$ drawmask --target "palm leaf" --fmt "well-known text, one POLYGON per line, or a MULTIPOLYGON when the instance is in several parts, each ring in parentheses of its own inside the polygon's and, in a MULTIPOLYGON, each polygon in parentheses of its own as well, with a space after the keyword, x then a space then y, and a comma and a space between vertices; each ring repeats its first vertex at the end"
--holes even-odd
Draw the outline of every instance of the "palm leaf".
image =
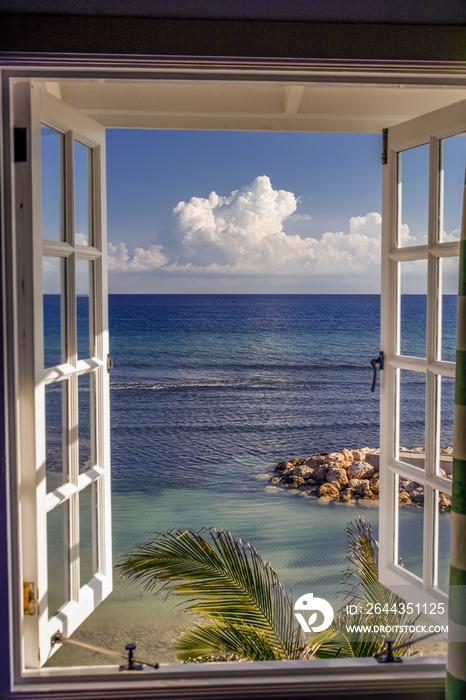
MULTIPOLYGON (((349 523, 346 529, 349 553, 347 557, 350 565, 343 577, 343 592, 344 604, 340 609, 331 628, 313 636, 302 652, 303 657, 327 658, 334 655, 344 656, 370 656, 385 648, 384 636, 381 632, 376 635, 370 628, 375 626, 391 629, 390 635, 395 639, 395 645, 410 641, 413 635, 407 629, 416 623, 420 615, 414 617, 406 613, 400 614, 399 610, 406 608, 403 600, 378 581, 378 543, 373 537, 370 525, 359 516, 355 522, 349 523), (352 604, 364 610, 356 615, 348 615, 346 606, 352 604), (367 603, 380 612, 368 615, 364 612, 367 608, 367 603), (348 631, 348 626, 360 627, 358 631, 348 631), (403 627, 403 631, 398 631, 398 627, 403 627)), ((409 654, 409 648, 396 651, 395 655, 409 654)))
POLYGON ((191 530, 176 529, 160 534, 155 538, 139 546, 138 550, 125 556, 118 566, 123 575, 150 591, 160 588, 173 595, 185 598, 182 609, 196 612, 223 626, 227 624, 252 628, 265 638, 274 652, 273 658, 295 659, 301 642, 300 635, 296 628, 291 597, 280 583, 272 567, 262 559, 254 548, 228 532, 211 529, 205 531, 206 537, 191 530))
POLYGON ((225 622, 220 624, 197 625, 183 633, 175 643, 175 647, 179 652, 176 657, 181 661, 192 662, 247 660, 255 661, 262 660, 278 660, 283 658, 270 643, 266 635, 249 626, 225 622))

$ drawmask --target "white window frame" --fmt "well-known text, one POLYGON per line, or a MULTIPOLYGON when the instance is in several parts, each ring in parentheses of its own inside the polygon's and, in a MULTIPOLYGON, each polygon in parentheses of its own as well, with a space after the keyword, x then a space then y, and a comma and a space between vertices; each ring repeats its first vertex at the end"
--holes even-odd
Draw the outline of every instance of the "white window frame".
POLYGON ((103 127, 49 94, 37 84, 23 80, 14 85, 14 127, 26 126, 29 144, 27 162, 14 164, 16 201, 15 234, 17 238, 18 282, 22 292, 17 297, 17 319, 16 328, 18 363, 17 402, 19 406, 17 448, 20 455, 18 493, 21 582, 31 586, 29 606, 24 605, 20 612, 23 664, 25 669, 40 667, 60 645, 50 642, 56 634, 70 635, 112 591, 109 380, 107 364, 108 348, 105 171, 105 131, 103 127), (40 129, 43 124, 63 135, 63 185, 64 241, 44 240, 41 228, 41 146, 40 129), (57 366, 44 368, 44 331, 42 289, 42 261, 45 256, 63 261, 67 271, 62 281, 61 319, 64 356, 57 366), (67 396, 62 418, 66 439, 66 459, 69 471, 66 483, 47 493, 46 464, 45 387, 66 382, 67 396), (47 517, 55 508, 65 505, 68 513, 65 546, 68 550, 69 560, 65 577, 68 581, 69 601, 54 614, 48 607, 48 552, 47 517), (91 188, 93 246, 75 244, 73 145, 77 140, 92 151, 91 188), (94 350, 91 357, 78 360, 76 325, 76 260, 92 262, 90 278, 90 321, 94 350), (95 507, 91 525, 96 574, 81 587, 79 501, 82 491, 93 484, 95 507), (79 474, 78 425, 78 378, 84 375, 90 376, 90 398, 95 407, 91 420, 92 466, 79 474), (25 191, 30 198, 31 206, 24 211, 25 191))
POLYGON ((379 577, 381 582, 409 602, 435 612, 434 619, 439 624, 448 624, 448 595, 437 587, 438 523, 437 491, 452 495, 452 481, 439 474, 440 422, 440 377, 455 378, 455 362, 441 360, 441 279, 440 260, 460 255, 460 241, 442 242, 440 227, 442 223, 441 207, 440 140, 466 131, 466 100, 387 129, 387 164, 383 167, 381 335, 381 347, 384 353, 384 369, 381 373, 381 397, 380 420, 381 427, 380 486, 379 535, 380 544, 379 577), (409 246, 398 245, 397 238, 401 224, 399 203, 400 189, 398 153, 426 144, 429 146, 428 239, 427 245, 409 246), (427 305, 426 358, 403 355, 400 351, 400 262, 427 259, 427 305), (400 373, 401 369, 426 374, 425 415, 425 469, 402 460, 399 455, 400 403, 400 373), (419 577, 399 565, 398 540, 399 530, 398 477, 410 479, 424 486, 423 561, 423 576, 419 577))
MULTIPOLYGON (((21 601, 15 582, 19 580, 17 559, 18 535, 15 525, 18 521, 16 483, 10 479, 9 515, 11 524, 9 535, 10 553, 10 636, 12 653, 10 659, 12 694, 28 692, 28 697, 43 697, 52 688, 68 692, 79 691, 79 698, 86 698, 88 691, 94 697, 114 698, 121 694, 125 697, 135 697, 146 694, 149 687, 154 697, 160 692, 165 696, 183 689, 186 698, 201 682, 204 698, 215 697, 227 687, 234 689, 237 698, 258 686, 268 687, 288 698, 295 691, 306 689, 309 695, 357 688, 358 692, 384 690, 388 686, 395 691, 443 689, 445 674, 445 659, 410 659, 397 666, 395 675, 392 668, 381 668, 370 659, 341 660, 310 662, 264 662, 251 665, 212 665, 209 669, 201 668, 170 667, 155 673, 145 673, 136 680, 127 676, 115 676, 115 667, 72 669, 45 669, 23 673, 18 664, 19 654, 17 614, 21 601)), ((75 67, 57 67, 57 59, 35 58, 32 63, 19 57, 9 63, 9 69, 3 69, 4 131, 6 135, 5 206, 6 237, 5 250, 8 260, 14 260, 13 242, 10 238, 11 200, 14 185, 8 176, 12 163, 11 120, 9 95, 11 79, 36 75, 42 78, 108 77, 131 81, 131 72, 138 78, 143 70, 147 78, 163 80, 174 76, 188 80, 211 76, 224 81, 244 79, 281 81, 286 73, 289 80, 298 74, 300 82, 322 80, 322 72, 326 81, 345 83, 353 68, 350 64, 336 68, 330 65, 324 70, 319 66, 291 64, 281 72, 272 61, 248 60, 246 71, 241 60, 231 62, 227 69, 222 63, 218 67, 210 61, 200 64, 198 59, 180 68, 180 62, 154 59, 142 66, 132 59, 108 61, 101 67, 97 58, 88 64, 75 58, 75 67)), ((17 458, 14 436, 17 417, 12 395, 10 378, 7 404, 8 414, 8 461, 13 475, 17 458)), ((361 71, 358 67, 354 72, 354 83, 366 80, 383 83, 387 75, 398 75, 398 66, 378 64, 361 71)), ((11 329, 12 318, 16 311, 14 271, 6 266, 4 288, 6 299, 5 327, 11 329)), ((438 84, 439 79, 451 84, 447 68, 432 67, 432 76, 427 75, 422 65, 419 73, 415 66, 410 73, 418 78, 418 85, 438 84)), ((17 373, 13 360, 16 348, 10 333, 5 342, 8 367, 17 373)))

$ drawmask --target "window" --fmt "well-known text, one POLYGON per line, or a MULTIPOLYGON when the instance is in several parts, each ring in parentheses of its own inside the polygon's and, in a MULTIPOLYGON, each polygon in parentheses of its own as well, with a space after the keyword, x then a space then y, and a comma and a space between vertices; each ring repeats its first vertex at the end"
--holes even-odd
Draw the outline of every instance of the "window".
POLYGON ((109 461, 108 336, 106 285, 106 243, 104 197, 105 129, 58 101, 36 85, 27 82, 16 85, 14 110, 17 124, 28 123, 32 136, 30 160, 16 166, 16 188, 32 192, 32 207, 16 220, 19 250, 25 251, 21 283, 24 289, 18 316, 19 360, 21 368, 18 391, 20 410, 19 433, 20 470, 21 564, 26 599, 23 622, 24 666, 31 669, 43 664, 53 650, 51 639, 59 632, 68 637, 111 591, 112 581, 109 461))
POLYGON ((466 153, 465 103, 463 102, 403 124, 388 130, 388 160, 384 177, 382 272, 382 348, 385 352, 381 402, 381 491, 384 495, 379 518, 386 525, 380 529, 382 567, 380 573, 381 581, 411 603, 420 603, 435 611, 437 621, 446 623, 447 579, 439 570, 439 558, 449 562, 450 521, 444 512, 449 507, 452 490, 451 473, 451 458, 444 454, 445 440, 442 419, 454 404, 455 350, 443 342, 442 321, 447 322, 446 308, 457 302, 450 295, 458 289, 459 235, 461 224, 461 175, 453 177, 451 159, 452 148, 466 153), (415 537, 424 551, 423 565, 420 569, 411 565, 405 543, 415 537), (406 487, 424 505, 423 510, 416 511, 402 507, 406 487), (425 293, 414 300, 407 295, 413 274, 422 282, 425 293), (425 318, 424 333, 415 338, 410 331, 412 313, 425 318), (416 444, 406 444, 407 427, 416 414, 419 420, 416 444))
MULTIPOLYGON (((14 187, 17 197, 16 228, 18 259, 18 294, 7 302, 10 311, 18 303, 17 339, 33 337, 34 342, 18 343, 16 365, 18 384, 15 398, 19 398, 18 435, 21 534, 19 567, 13 566, 17 582, 39 582, 30 602, 37 602, 39 614, 23 616, 24 666, 35 669, 49 653, 51 636, 61 630, 68 635, 110 590, 109 489, 108 461, 109 457, 105 258, 103 139, 102 131, 82 115, 19 80, 14 87, 15 126, 31 129, 31 157, 28 163, 16 163, 14 187), (56 174, 40 194, 40 152, 56 164, 56 174), (47 562, 50 553, 62 562, 62 579, 53 591, 48 585, 47 562), (45 311, 53 315, 55 332, 44 339, 42 318, 45 311), (47 446, 45 426, 49 423, 54 442, 47 446), (55 462, 47 461, 47 454, 54 452, 55 462), (51 592, 41 597, 43 589, 51 592)), ((446 259, 458 254, 447 240, 426 245, 426 250, 407 253, 396 244, 386 253, 392 275, 385 282, 391 320, 399 306, 395 267, 416 255, 424 259, 446 259)), ((398 450, 396 378, 384 405, 391 422, 384 454, 394 481, 399 473, 413 475, 409 465, 401 462, 398 450)), ((421 363, 402 358, 397 344, 398 332, 393 323, 384 339, 393 350, 388 359, 394 377, 401 370, 419 372, 421 363)), ((435 457, 423 474, 414 473, 430 488, 448 492, 448 484, 436 469, 435 457)), ((444 381, 452 376, 450 361, 441 356, 425 362, 427 369, 444 381)), ((168 671, 164 679, 200 678, 204 669, 168 671)), ((391 557, 386 568, 397 571, 395 539, 387 545, 391 557)), ((383 516, 394 526, 395 500, 393 494, 383 516)), ((252 670, 260 679, 270 675, 270 665, 252 670)), ((223 674, 224 682, 232 682, 223 669, 213 670, 212 677, 223 674)), ((440 325, 427 338, 440 338, 440 325)), ((318 671, 302 666, 313 679, 318 671)), ((240 678, 243 670, 238 668, 230 675, 240 678)), ((60 674, 47 673, 43 676, 62 678, 60 674)), ((438 586, 433 572, 430 586, 438 586)), ((434 665, 434 671, 441 679, 441 670, 434 665)), ((14 635, 19 630, 15 618, 14 635)), ((19 669, 18 655, 13 662, 19 669)), ((385 389, 390 378, 384 377, 385 389)), ((435 543, 435 530, 430 542, 435 543)))

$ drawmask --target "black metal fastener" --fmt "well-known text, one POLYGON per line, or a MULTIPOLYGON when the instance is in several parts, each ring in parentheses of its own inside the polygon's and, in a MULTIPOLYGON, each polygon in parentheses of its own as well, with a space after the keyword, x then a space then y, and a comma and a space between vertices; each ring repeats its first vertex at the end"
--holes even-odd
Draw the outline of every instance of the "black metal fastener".
POLYGON ((134 656, 134 651, 136 648, 136 643, 128 643, 125 647, 128 653, 128 663, 125 665, 120 665, 119 670, 122 671, 143 671, 143 665, 135 663, 133 656, 134 656))

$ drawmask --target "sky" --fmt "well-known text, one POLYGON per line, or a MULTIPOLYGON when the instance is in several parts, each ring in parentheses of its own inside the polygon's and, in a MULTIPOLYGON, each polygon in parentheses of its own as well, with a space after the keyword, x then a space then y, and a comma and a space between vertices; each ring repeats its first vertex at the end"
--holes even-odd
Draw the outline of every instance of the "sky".
MULTIPOLYGON (((107 187, 109 293, 380 293, 381 178, 381 135, 137 130, 107 130, 107 187)), ((428 190, 428 146, 422 146, 402 154, 401 170, 403 183, 401 239, 404 246, 426 243, 428 190)), ((466 149, 466 136, 458 136, 444 142, 445 180, 444 240, 458 239, 466 149)), ((56 132, 49 134, 42 151, 44 177, 52 199, 57 200, 52 173, 58 170, 56 132)), ((86 196, 75 186, 76 215, 75 227, 79 240, 85 243, 87 221, 86 196)), ((409 266, 407 293, 425 292, 425 265, 414 263, 409 266)), ((85 153, 75 153, 78 180, 86 181, 85 153)), ((49 211, 43 195, 43 218, 49 211)))

